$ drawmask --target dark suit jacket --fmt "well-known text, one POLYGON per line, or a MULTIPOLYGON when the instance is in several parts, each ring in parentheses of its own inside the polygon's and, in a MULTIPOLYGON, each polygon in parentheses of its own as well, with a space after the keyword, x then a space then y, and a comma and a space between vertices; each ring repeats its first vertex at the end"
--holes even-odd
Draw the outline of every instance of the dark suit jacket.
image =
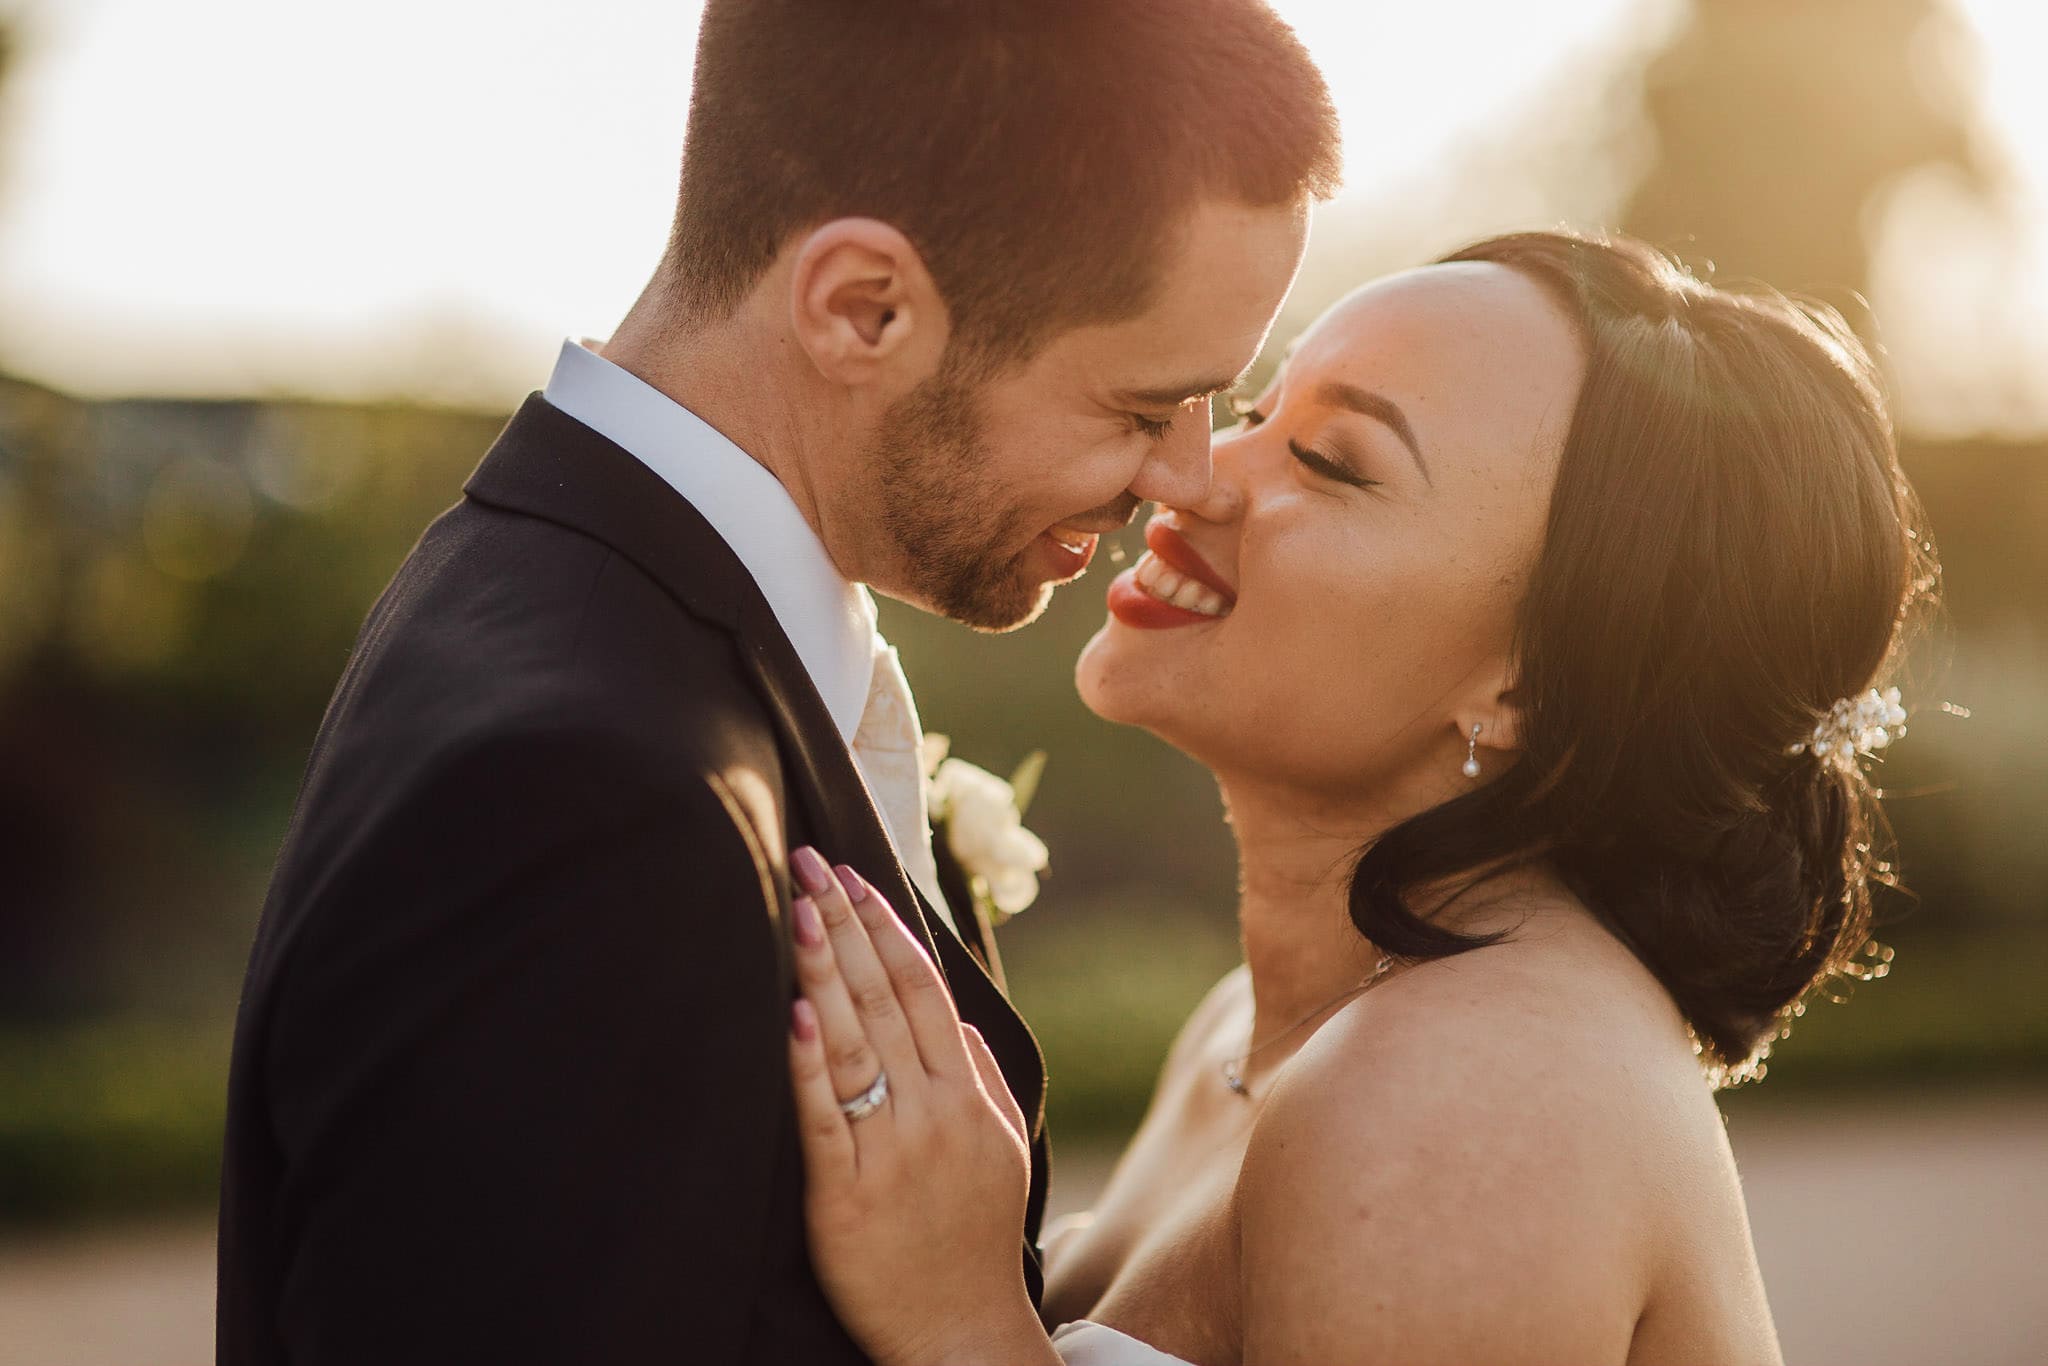
MULTIPOLYGON (((851 1363, 863 1360, 821 1297, 807 1254, 785 1040, 791 993, 786 850, 808 842, 873 879, 943 966, 964 1017, 986 1036, 1027 1116, 1042 1116, 1043 1065, 1031 1035, 979 966, 927 911, 904 876, 835 725, 753 580, 701 515, 637 459, 534 396, 512 420, 453 508, 428 529, 368 618, 320 729, 251 953, 232 1057, 220 1232, 218 1359, 222 1364, 851 1363)), ((1046 1171, 1041 1125, 1023 1253, 1033 1292, 1046 1171)))

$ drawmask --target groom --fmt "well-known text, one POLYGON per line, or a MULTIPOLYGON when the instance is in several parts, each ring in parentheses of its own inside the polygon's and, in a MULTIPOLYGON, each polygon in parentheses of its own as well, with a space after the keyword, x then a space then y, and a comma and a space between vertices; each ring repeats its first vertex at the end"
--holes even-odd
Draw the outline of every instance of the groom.
MULTIPOLYGON (((1300 258, 1310 203, 1333 187, 1337 145, 1324 85, 1291 33, 1256 0, 709 0, 702 26, 677 218, 652 281, 608 344, 566 344, 549 385, 516 413, 453 507, 427 531, 368 618, 319 732, 252 952, 233 1055, 220 1238, 219 1360, 224 1363, 831 1363, 860 1361, 814 1282, 803 1235, 799 1154, 785 1069, 791 884, 821 875, 803 845, 863 869, 929 948, 1029 1116, 1040 1114, 1044 1077, 1035 1043, 983 969, 990 952, 970 905, 949 904, 936 882, 918 765, 916 709, 863 585, 986 631, 1027 623, 1144 499, 1192 501, 1208 481, 1208 396, 1231 385, 1257 355, 1300 258)), ((1029 1276, 1045 1178, 1042 1135, 1023 1255, 1029 1276)), ((504 206, 552 192, 539 165, 504 206)))

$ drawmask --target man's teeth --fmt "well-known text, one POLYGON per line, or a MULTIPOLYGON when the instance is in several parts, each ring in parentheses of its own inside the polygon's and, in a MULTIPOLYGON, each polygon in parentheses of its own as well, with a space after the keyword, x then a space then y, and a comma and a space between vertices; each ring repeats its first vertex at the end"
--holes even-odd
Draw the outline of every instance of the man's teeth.
POLYGON ((1219 617, 1228 615, 1231 606, 1223 596, 1207 586, 1180 573, 1148 551, 1139 561, 1134 576, 1135 583, 1149 595, 1174 606, 1206 616, 1219 617))
POLYGON ((1087 550, 1095 539, 1092 534, 1071 532, 1055 528, 1047 534, 1057 543, 1068 550, 1077 553, 1087 550))

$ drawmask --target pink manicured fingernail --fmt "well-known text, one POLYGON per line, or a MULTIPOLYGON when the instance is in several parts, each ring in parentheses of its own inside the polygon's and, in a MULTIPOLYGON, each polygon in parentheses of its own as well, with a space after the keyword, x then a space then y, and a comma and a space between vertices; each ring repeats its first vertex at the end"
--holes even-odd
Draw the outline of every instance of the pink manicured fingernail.
POLYGON ((849 865, 837 865, 835 869, 838 879, 849 901, 857 903, 863 901, 868 893, 864 880, 849 865))
POLYGON ((807 892, 814 896, 822 895, 833 889, 832 876, 828 863, 813 849, 807 846, 799 848, 792 853, 791 862, 799 882, 807 892))
POLYGON ((794 1004, 792 1013, 793 1031, 798 1039, 805 1042, 813 1041, 818 1036, 818 1023, 815 1009, 808 1000, 799 998, 794 1004))
POLYGON ((814 902, 807 896, 799 896, 793 903, 795 937, 800 944, 806 947, 815 947, 823 942, 822 925, 814 902))

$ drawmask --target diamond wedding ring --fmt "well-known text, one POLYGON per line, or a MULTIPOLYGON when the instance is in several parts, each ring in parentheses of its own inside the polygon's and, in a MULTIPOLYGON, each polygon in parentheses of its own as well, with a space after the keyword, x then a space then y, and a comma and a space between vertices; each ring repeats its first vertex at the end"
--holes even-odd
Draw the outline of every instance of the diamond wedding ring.
POLYGON ((881 1108, 888 1098, 889 1091, 886 1072, 878 1073, 875 1080, 864 1092, 850 1100, 839 1101, 839 1107, 850 1122, 856 1122, 871 1115, 881 1108))

